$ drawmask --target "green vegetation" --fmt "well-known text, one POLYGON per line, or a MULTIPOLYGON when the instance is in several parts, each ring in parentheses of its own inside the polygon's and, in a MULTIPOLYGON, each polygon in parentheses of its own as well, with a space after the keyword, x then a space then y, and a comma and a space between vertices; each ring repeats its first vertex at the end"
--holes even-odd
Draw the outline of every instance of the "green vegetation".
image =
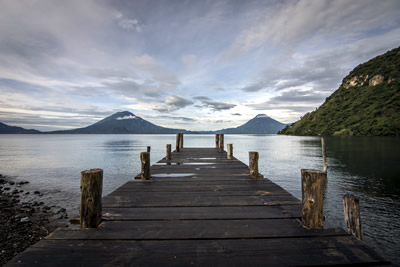
POLYGON ((330 96, 326 100, 316 111, 306 114, 298 121, 279 132, 280 134, 297 135, 323 135, 327 136, 331 135, 366 136, 400 136, 400 47, 399 47, 358 66, 347 76, 343 79, 342 85, 330 96))

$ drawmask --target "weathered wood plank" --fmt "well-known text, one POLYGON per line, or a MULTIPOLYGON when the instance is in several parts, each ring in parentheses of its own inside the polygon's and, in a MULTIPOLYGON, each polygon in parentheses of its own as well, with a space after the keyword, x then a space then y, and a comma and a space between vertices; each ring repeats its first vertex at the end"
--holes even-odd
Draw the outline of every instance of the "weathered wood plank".
POLYGON ((297 237, 328 236, 348 235, 348 233, 342 229, 338 228, 326 229, 305 229, 299 220, 293 219, 250 219, 246 220, 188 220, 166 221, 104 221, 99 225, 98 229, 91 229, 83 231, 78 228, 72 228, 58 229, 45 238, 52 240, 61 239, 81 239, 94 240, 98 239, 105 240, 111 239, 126 240, 166 240, 170 239, 177 240, 200 239, 231 239, 254 238, 297 237))
POLYGON ((219 207, 177 207, 129 208, 104 208, 103 213, 103 220, 193 220, 216 219, 266 219, 289 218, 301 218, 301 204, 297 205, 269 206, 255 206, 219 207))
POLYGON ((169 196, 157 196, 157 194, 153 194, 152 196, 138 197, 133 194, 130 196, 106 196, 103 200, 103 207, 168 207, 166 206, 178 207, 221 206, 257 206, 280 205, 295 205, 300 204, 300 201, 291 195, 273 196, 213 196, 203 197, 194 195, 192 196, 186 196, 174 195, 173 197, 169 196))
POLYGON ((167 266, 187 266, 191 265, 200 266, 264 266, 339 265, 353 264, 372 265, 389 263, 366 245, 353 238, 339 236, 339 237, 288 238, 245 240, 203 240, 145 241, 98 240, 94 241, 70 240, 43 240, 27 250, 23 256, 19 255, 7 265, 30 266, 34 265, 41 266, 73 266, 78 264, 84 266, 167 266))

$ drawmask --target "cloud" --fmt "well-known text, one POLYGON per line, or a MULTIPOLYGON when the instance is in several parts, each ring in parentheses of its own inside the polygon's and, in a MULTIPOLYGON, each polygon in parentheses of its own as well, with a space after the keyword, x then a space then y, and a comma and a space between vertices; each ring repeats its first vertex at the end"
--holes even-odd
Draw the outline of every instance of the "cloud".
POLYGON ((230 115, 237 116, 242 116, 242 114, 238 113, 233 113, 230 115))
POLYGON ((137 32, 142 32, 142 27, 139 23, 137 19, 122 19, 118 21, 118 25, 122 28, 129 31, 135 30, 137 32))
POLYGON ((279 2, 272 4, 266 8, 260 8, 257 14, 252 14, 256 17, 263 18, 255 22, 254 25, 242 31, 228 50, 223 53, 222 57, 226 59, 234 59, 244 55, 250 51, 255 50, 269 49, 272 47, 279 47, 282 49, 292 49, 306 40, 320 42, 332 38, 332 42, 337 42, 353 40, 360 37, 369 35, 372 31, 377 30, 381 31, 395 28, 397 24, 392 22, 397 20, 400 2, 393 0, 385 1, 385 5, 377 5, 374 0, 356 1, 333 1, 325 0, 315 1, 301 0, 299 1, 293 1, 279 2))
POLYGON ((153 109, 160 112, 172 112, 186 107, 193 104, 193 101, 189 100, 186 99, 180 96, 168 96, 163 104, 155 106, 153 109))
POLYGON ((198 96, 192 98, 201 101, 204 106, 208 106, 209 107, 213 110, 215 111, 226 110, 233 108, 237 105, 233 104, 214 101, 209 98, 205 96, 198 96))
POLYGON ((194 55, 185 55, 181 57, 181 61, 187 66, 190 67, 194 65, 195 65, 196 61, 196 56, 194 55))

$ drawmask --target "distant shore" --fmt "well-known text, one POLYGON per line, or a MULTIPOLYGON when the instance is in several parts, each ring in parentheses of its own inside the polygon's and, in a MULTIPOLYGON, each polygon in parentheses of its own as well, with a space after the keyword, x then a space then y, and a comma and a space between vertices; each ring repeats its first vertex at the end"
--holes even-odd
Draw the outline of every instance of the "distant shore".
POLYGON ((15 179, 0 174, 0 266, 2 266, 16 255, 32 245, 47 235, 58 227, 65 227, 68 214, 64 208, 53 206, 46 206, 44 202, 40 201, 42 194, 40 191, 34 191, 32 192, 24 190, 24 185, 30 182, 25 181, 15 181, 15 179), (26 201, 27 196, 30 196, 29 201, 26 201))

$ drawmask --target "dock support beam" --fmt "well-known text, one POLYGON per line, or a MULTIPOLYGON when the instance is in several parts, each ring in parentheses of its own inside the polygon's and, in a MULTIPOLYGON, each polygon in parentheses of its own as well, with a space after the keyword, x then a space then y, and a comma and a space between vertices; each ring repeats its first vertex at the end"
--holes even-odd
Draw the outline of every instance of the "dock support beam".
POLYGON ((303 206, 302 211, 302 221, 303 225, 309 228, 322 228, 324 223, 323 208, 323 194, 324 186, 326 178, 326 173, 318 170, 302 169, 301 172, 302 194, 302 202, 303 206))
POLYGON ((171 144, 167 144, 166 147, 166 160, 171 160, 171 144))
POLYGON ((344 213, 345 223, 347 228, 347 232, 348 232, 353 235, 360 240, 362 240, 361 220, 360 215, 360 203, 358 198, 352 195, 348 194, 347 194, 343 196, 344 213))
POLYGON ((219 134, 216 134, 215 137, 215 144, 217 149, 219 149, 219 134))
POLYGON ((142 152, 140 153, 141 167, 141 180, 150 180, 150 153, 148 152, 142 152))
POLYGON ((321 137, 321 145, 322 149, 323 163, 323 170, 326 174, 327 172, 327 167, 326 152, 325 138, 323 137, 321 137))
POLYGON ((176 152, 179 152, 180 150, 180 133, 177 133, 176 136, 176 152))
POLYGON ((259 153, 257 152, 249 152, 249 162, 250 178, 255 179, 259 178, 258 162, 259 158, 259 153))
POLYGON ((227 144, 227 158, 228 160, 232 160, 233 158, 233 144, 227 144))
POLYGON ((149 146, 147 146, 147 152, 149 152, 150 154, 151 148, 150 146, 149 146))
POLYGON ((219 137, 219 152, 223 152, 224 150, 224 134, 220 134, 219 137))
POLYGON ((81 193, 80 216, 80 224, 81 228, 96 228, 101 223, 102 217, 102 197, 103 175, 103 169, 89 169, 81 172, 81 193))
POLYGON ((183 138, 184 134, 182 133, 180 133, 180 137, 178 138, 180 138, 179 143, 179 148, 182 149, 183 147, 183 138))

